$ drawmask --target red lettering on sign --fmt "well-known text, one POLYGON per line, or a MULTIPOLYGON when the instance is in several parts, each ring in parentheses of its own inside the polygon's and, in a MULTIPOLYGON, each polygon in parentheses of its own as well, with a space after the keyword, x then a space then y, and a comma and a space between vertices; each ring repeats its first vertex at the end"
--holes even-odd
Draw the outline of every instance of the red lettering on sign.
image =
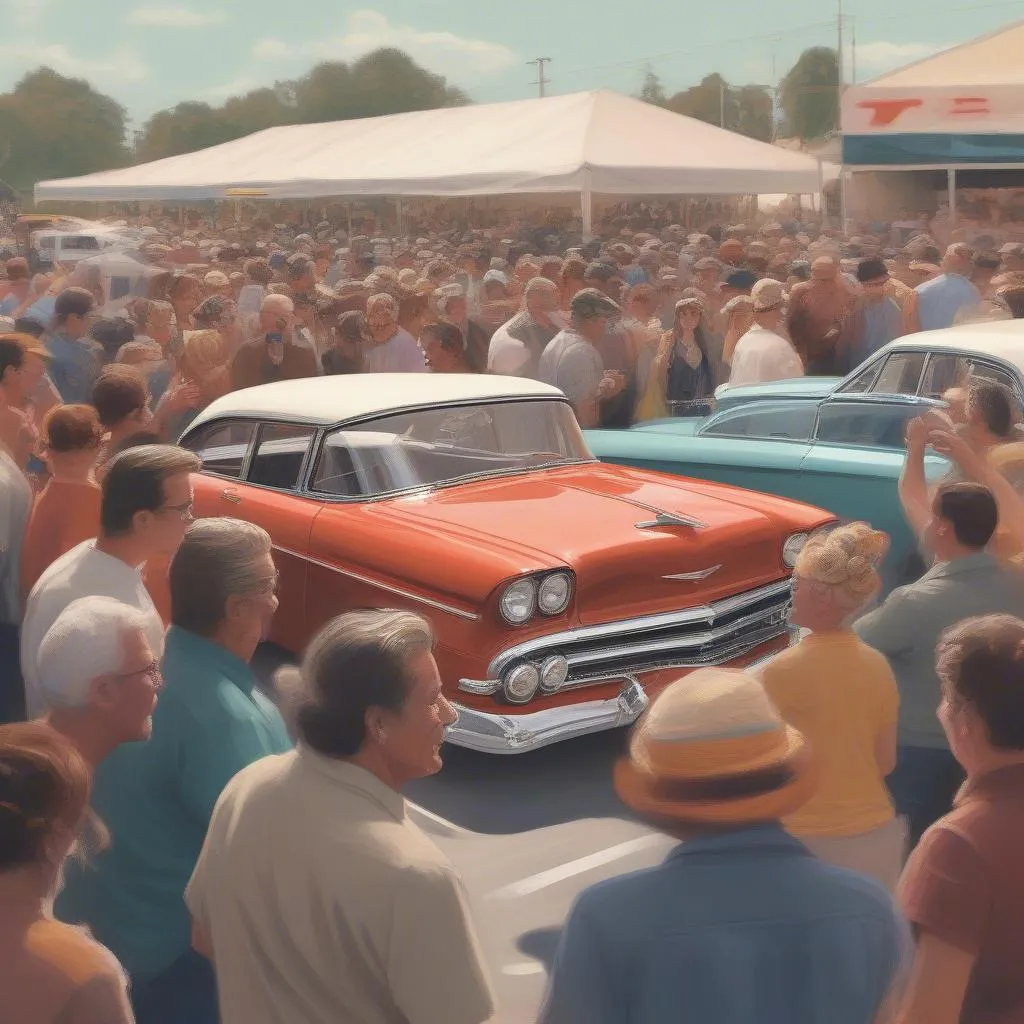
POLYGON ((923 101, 919 99, 904 99, 898 100, 880 99, 860 101, 858 107, 871 110, 873 114, 869 125, 882 127, 893 124, 906 110, 923 106, 923 101))
POLYGON ((952 100, 950 115, 960 115, 983 116, 991 113, 989 102, 986 97, 959 97, 952 100))

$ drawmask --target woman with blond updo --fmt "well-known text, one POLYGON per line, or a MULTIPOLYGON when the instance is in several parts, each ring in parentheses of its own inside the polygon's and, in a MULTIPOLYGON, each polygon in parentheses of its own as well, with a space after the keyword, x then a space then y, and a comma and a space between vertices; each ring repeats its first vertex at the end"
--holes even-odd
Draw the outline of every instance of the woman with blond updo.
POLYGON ((820 774, 819 788, 809 802, 784 821, 787 829, 823 860, 876 878, 892 891, 901 871, 905 845, 905 828, 897 817, 884 780, 895 768, 898 692, 894 675, 885 657, 861 641, 850 624, 880 590, 879 566, 889 545, 886 535, 858 522, 812 537, 801 552, 794 571, 792 623, 809 631, 798 644, 768 663, 762 670, 763 685, 786 721, 806 736, 816 752, 820 774))

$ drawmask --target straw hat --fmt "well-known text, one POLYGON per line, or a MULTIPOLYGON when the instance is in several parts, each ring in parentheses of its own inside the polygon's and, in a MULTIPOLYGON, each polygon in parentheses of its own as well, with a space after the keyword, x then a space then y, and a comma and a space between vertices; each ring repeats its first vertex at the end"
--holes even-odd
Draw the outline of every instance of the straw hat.
POLYGON ((803 735, 784 723, 757 678, 737 669, 709 668, 696 671, 671 684, 657 698, 630 738, 629 756, 616 763, 614 781, 619 797, 636 812, 655 819, 739 825, 779 819, 793 813, 812 796, 817 784, 813 760, 803 735))

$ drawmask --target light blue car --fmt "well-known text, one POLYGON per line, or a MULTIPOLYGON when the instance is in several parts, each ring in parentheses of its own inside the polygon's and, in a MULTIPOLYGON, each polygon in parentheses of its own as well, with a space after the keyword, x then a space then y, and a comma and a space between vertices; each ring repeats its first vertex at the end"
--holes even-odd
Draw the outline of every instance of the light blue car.
MULTIPOLYGON (((890 535, 891 545, 883 570, 886 591, 918 577, 925 568, 899 502, 898 481, 905 458, 905 433, 908 420, 944 405, 936 400, 915 395, 844 393, 835 389, 835 381, 811 378, 762 386, 767 393, 742 403, 723 403, 711 416, 701 419, 666 419, 643 424, 626 431, 594 430, 584 432, 594 454, 604 461, 714 481, 795 499, 829 510, 844 521, 865 520, 890 535), (803 387, 804 394, 773 395, 771 390, 784 388, 803 387), (825 394, 813 394, 815 383, 825 394)), ((950 468, 946 460, 931 453, 925 459, 929 481, 938 481, 950 468)))

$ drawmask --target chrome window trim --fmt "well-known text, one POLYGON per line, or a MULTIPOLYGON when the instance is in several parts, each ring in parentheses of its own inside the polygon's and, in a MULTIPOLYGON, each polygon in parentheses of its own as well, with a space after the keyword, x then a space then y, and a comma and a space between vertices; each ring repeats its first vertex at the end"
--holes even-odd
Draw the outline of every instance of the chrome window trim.
POLYGON ((377 579, 352 571, 280 545, 273 544, 271 549, 355 580, 468 621, 478 621, 482 616, 393 585, 384 583, 377 579))
POLYGON ((576 645, 589 641, 705 622, 710 628, 717 618, 762 600, 789 595, 792 589, 791 579, 787 578, 707 605, 702 605, 678 611, 618 620, 608 623, 580 627, 537 637, 504 650, 492 660, 487 673, 487 678, 500 678, 505 667, 514 660, 535 656, 537 652, 563 644, 576 645))

